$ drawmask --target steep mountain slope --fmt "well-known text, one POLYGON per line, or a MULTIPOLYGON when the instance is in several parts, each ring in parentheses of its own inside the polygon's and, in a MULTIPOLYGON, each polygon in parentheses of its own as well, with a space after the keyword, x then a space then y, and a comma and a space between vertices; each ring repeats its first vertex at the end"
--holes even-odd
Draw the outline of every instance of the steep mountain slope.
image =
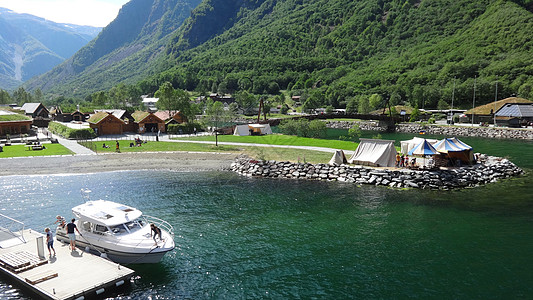
MULTIPOLYGON (((530 37, 533 30, 533 14, 524 8, 531 8, 531 1, 517 1, 522 7, 510 1, 428 0, 375 0, 353 1, 346 0, 324 1, 287 0, 281 1, 253 1, 262 5, 253 10, 241 9, 236 13, 242 18, 221 34, 196 47, 188 41, 186 27, 182 29, 168 49, 176 67, 163 75, 167 78, 179 78, 173 85, 187 89, 210 90, 214 84, 225 87, 229 86, 253 84, 253 92, 268 93, 270 86, 299 90, 311 88, 308 107, 323 105, 343 106, 343 102, 359 95, 378 93, 395 102, 409 102, 413 105, 436 107, 439 101, 450 102, 454 77, 456 78, 455 105, 467 105, 472 102, 473 78, 477 76, 478 96, 481 101, 494 100, 494 82, 498 79, 500 96, 521 93, 533 97, 533 56, 530 55, 533 43, 530 37), (179 84, 184 74, 197 74, 196 86, 179 84)), ((206 26, 199 20, 215 18, 218 11, 205 9, 196 23, 194 14, 187 24, 193 28, 206 26)))
POLYGON ((129 81, 134 81, 145 76, 148 71, 147 65, 156 61, 169 38, 171 33, 175 31, 190 14, 191 11, 201 0, 132 0, 123 6, 115 20, 102 30, 98 37, 80 50, 73 57, 43 76, 31 81, 26 85, 30 88, 40 87, 42 90, 57 93, 64 93, 74 87, 74 91, 95 91, 112 87, 112 85, 124 80, 129 81))
POLYGON ((7 9, 0 8, 0 88, 8 89, 16 86, 32 77, 43 73, 51 69, 72 55, 99 33, 99 28, 56 23, 31 15, 15 13, 7 9))
POLYGON ((180 22, 171 21, 188 14, 177 8, 178 4, 186 5, 185 1, 171 0, 132 0, 115 21, 98 38, 69 61, 33 82, 31 86, 61 94, 83 96, 98 90, 107 90, 120 82, 133 84, 144 93, 153 93, 163 81, 171 81, 174 87, 189 90, 231 92, 246 89, 258 94, 276 93, 281 89, 291 90, 296 94, 305 94, 306 107, 329 105, 340 107, 374 93, 380 94, 394 104, 409 102, 422 108, 450 105, 452 90, 455 85, 455 106, 467 107, 472 101, 472 92, 475 79, 479 104, 493 100, 496 80, 501 98, 517 92, 523 97, 533 97, 533 41, 530 37, 533 30, 532 0, 526 0, 296 0, 204 0, 178 30, 180 22), (151 3, 151 8, 139 17, 134 32, 119 33, 126 20, 132 19, 147 2, 151 3), (107 32, 114 37, 100 47, 95 47, 107 32), (119 46, 104 47, 116 39, 119 46))

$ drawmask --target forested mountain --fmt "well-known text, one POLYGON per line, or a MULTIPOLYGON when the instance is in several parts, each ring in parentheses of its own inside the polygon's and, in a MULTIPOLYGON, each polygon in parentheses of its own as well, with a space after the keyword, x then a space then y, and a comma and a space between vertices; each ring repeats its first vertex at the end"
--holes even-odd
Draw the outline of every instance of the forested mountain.
MULTIPOLYGON (((54 85, 47 85, 43 77, 32 86, 63 94, 76 89, 81 96, 125 81, 143 93, 154 93, 162 82, 169 81, 177 88, 206 92, 210 91, 229 92, 248 90, 258 94, 274 94, 283 88, 304 96, 308 108, 329 105, 340 108, 373 94, 378 94, 394 103, 406 103, 423 108, 450 105, 454 86, 455 106, 467 107, 471 105, 475 80, 477 102, 481 104, 494 100, 497 81, 500 98, 516 93, 525 98, 533 98, 533 38, 532 0, 305 0, 204 0, 194 11, 181 27, 164 39, 151 38, 153 30, 142 30, 138 38, 144 43, 133 42, 87 67, 85 63, 94 51, 83 55, 85 59, 75 59, 45 76, 55 79, 54 85), (73 80, 65 80, 66 84, 56 85, 67 77, 57 80, 58 70, 70 70, 73 80), (110 67, 109 61, 115 56, 128 58, 110 67), (127 51, 146 54, 127 57, 127 51), (150 49, 149 54, 134 48, 150 49), (85 67, 81 74, 75 73, 85 67)), ((127 20, 131 18, 124 7, 122 12, 127 20)), ((129 4, 134 5, 142 0, 132 0, 129 4)), ((112 28, 112 23, 100 36, 112 28)), ((163 1, 153 1, 155 6, 163 1)))
POLYGON ((76 96, 91 91, 96 91, 110 88, 115 84, 123 80, 133 82, 149 75, 160 54, 164 52, 164 46, 168 41, 170 34, 174 32, 190 14, 192 9, 199 4, 201 0, 131 0, 122 7, 116 19, 103 29, 97 38, 84 47, 72 57, 50 72, 31 81, 27 85, 30 89, 35 88, 62 94, 74 90, 76 96))
POLYGON ((13 88, 32 77, 43 73, 51 69, 72 55, 96 36, 101 28, 68 24, 59 24, 34 16, 26 14, 19 14, 4 8, 0 8, 0 88, 7 89, 13 88))

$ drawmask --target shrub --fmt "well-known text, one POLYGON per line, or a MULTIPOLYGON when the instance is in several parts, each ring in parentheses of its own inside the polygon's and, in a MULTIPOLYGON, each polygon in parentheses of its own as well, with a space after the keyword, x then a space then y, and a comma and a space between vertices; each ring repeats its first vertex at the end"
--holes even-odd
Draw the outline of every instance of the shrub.
POLYGON ((325 137, 327 131, 325 122, 319 120, 315 120, 310 122, 306 119, 302 119, 296 120, 286 120, 282 122, 279 126, 280 130, 283 134, 290 135, 295 135, 301 137, 307 137, 320 138, 325 137))
POLYGON ((74 129, 59 123, 55 122, 50 122, 48 128, 52 132, 65 138, 70 139, 91 139, 96 137, 94 130, 90 128, 78 129, 74 129))
POLYGON ((180 129, 182 134, 190 134, 194 133, 194 128, 196 128, 199 132, 201 128, 201 125, 197 123, 191 122, 187 122, 189 123, 175 124, 169 124, 167 128, 167 132, 169 133, 178 134, 180 133, 180 129))

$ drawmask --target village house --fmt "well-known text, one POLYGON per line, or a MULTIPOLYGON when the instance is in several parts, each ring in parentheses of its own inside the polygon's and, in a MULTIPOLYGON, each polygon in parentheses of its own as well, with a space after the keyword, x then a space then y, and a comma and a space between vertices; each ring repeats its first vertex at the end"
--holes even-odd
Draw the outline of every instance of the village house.
POLYGON ((150 112, 137 111, 132 114, 133 119, 136 125, 137 131, 139 133, 154 132, 152 133, 162 132, 166 132, 165 124, 164 120, 162 120, 154 114, 150 112))
POLYGON ((20 109, 24 110, 26 115, 35 118, 41 117, 42 118, 49 118, 49 112, 47 108, 41 103, 25 103, 20 109))
POLYGON ((4 137, 4 136, 8 135, 19 134, 26 134, 30 132, 32 124, 32 121, 30 117, 12 112, 4 110, 0 110, 0 136, 4 137))
POLYGON ((153 112, 157 111, 157 103, 159 100, 159 98, 153 98, 146 96, 148 95, 143 95, 142 97, 141 95, 142 101, 142 102, 145 107, 149 112, 153 112))
POLYGON ((114 115, 105 111, 101 111, 92 115, 88 120, 90 128, 94 130, 97 135, 123 134, 124 130, 124 121, 118 118, 114 115))

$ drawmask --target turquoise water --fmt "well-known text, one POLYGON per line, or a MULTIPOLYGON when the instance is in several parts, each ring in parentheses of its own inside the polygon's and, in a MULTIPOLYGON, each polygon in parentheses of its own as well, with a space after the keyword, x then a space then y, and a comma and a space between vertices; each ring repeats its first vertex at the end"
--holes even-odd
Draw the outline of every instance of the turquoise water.
MULTIPOLYGON (((268 299, 437 298, 477 299, 500 298, 533 298, 533 199, 533 183, 529 176, 479 188, 448 192, 409 190, 402 191, 372 186, 355 186, 351 184, 244 178, 228 172, 186 172, 133 171, 67 176, 0 176, 0 212, 24 221, 28 227, 39 229, 52 225, 57 214, 71 216, 69 208, 82 202, 80 188, 92 189, 91 199, 108 199, 138 207, 146 213, 168 220, 175 227, 177 248, 156 265, 132 265, 137 274, 129 288, 110 297, 118 299, 268 299)), ((532 168, 531 143, 512 143, 505 141, 461 139, 489 152, 512 145, 512 160, 519 159, 523 168, 532 168)), ((30 299, 2 278, 0 285, 0 299, 30 299)))

